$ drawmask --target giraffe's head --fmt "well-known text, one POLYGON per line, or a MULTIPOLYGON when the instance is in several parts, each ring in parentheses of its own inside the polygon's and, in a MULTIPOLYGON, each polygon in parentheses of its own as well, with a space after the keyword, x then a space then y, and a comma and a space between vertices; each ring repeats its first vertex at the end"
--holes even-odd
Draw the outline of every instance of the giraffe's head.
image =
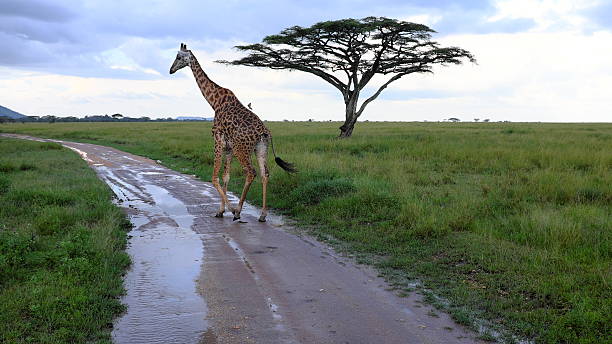
POLYGON ((189 65, 191 55, 187 48, 185 44, 181 43, 180 49, 177 54, 176 58, 170 69, 169 73, 172 74, 184 67, 189 65))

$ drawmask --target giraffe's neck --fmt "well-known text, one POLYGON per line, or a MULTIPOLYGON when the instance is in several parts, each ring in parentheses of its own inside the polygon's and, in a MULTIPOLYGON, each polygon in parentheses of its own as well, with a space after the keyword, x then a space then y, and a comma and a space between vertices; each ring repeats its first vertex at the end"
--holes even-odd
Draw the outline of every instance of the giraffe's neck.
POLYGON ((219 103, 220 98, 218 94, 222 89, 222 88, 211 80, 202 69, 194 54, 190 52, 190 67, 203 96, 215 111, 216 111, 220 104, 219 103))

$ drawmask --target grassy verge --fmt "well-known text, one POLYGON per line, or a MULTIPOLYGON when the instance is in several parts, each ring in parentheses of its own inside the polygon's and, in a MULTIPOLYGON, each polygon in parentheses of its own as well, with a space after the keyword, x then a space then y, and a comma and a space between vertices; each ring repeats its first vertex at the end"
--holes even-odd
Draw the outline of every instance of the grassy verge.
MULTIPOLYGON (((273 168, 269 196, 271 206, 290 215, 322 238, 332 238, 361 257, 380 257, 372 261, 394 281, 416 279, 447 301, 441 302, 431 295, 429 300, 449 310, 458 322, 475 326, 474 318, 482 318, 517 335, 532 338, 541 343, 608 343, 612 320, 611 273, 612 237, 612 124, 386 123, 359 123, 353 139, 335 140, 338 123, 270 123, 277 151, 284 159, 296 163, 301 172, 293 177, 273 168)), ((210 180, 213 147, 209 123, 143 123, 57 124, 5 125, 0 130, 104 144, 162 161, 169 166, 210 180)), ((241 190, 240 167, 234 163, 230 188, 235 191, 241 190)), ((254 183, 248 198, 255 203, 260 203, 260 186, 254 183)), ((407 286, 397 281, 399 289, 407 286)))
POLYGON ((117 298, 123 291, 121 276, 130 261, 124 250, 127 224, 124 214, 112 204, 110 191, 78 155, 54 143, 42 143, 0 138, 0 343, 65 343, 110 342, 110 330, 113 318, 124 309, 117 298))

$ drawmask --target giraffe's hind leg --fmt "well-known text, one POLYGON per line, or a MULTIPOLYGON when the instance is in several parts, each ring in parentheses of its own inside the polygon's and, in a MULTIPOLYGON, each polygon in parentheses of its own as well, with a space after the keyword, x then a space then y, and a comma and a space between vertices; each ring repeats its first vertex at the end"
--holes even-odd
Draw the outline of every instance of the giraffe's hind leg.
POLYGON ((251 161, 251 157, 252 149, 241 149, 236 151, 236 156, 240 163, 243 169, 245 176, 245 182, 241 196, 237 208, 233 209, 232 212, 234 215, 234 220, 240 219, 240 215, 246 196, 253 181, 256 175, 256 173, 251 161))
POLYGON ((227 195, 228 184, 230 179, 231 165, 233 154, 231 150, 232 149, 226 149, 225 154, 225 160, 223 178, 223 190, 226 195, 227 195))
POLYGON ((259 165, 262 184, 262 211, 258 221, 265 222, 267 214, 267 205, 266 201, 267 187, 269 177, 269 173, 267 165, 267 160, 268 146, 266 141, 260 141, 256 147, 256 153, 258 164, 259 165))

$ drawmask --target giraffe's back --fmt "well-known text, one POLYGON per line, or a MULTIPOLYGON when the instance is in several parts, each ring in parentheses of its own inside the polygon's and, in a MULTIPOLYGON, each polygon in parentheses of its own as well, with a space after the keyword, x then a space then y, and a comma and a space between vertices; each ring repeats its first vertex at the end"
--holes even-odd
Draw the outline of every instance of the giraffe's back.
POLYGON ((233 147, 240 146, 251 149, 263 138, 270 136, 270 133, 258 116, 244 106, 236 99, 234 102, 227 102, 216 111, 213 126, 213 135, 217 134, 221 134, 226 141, 233 147))

